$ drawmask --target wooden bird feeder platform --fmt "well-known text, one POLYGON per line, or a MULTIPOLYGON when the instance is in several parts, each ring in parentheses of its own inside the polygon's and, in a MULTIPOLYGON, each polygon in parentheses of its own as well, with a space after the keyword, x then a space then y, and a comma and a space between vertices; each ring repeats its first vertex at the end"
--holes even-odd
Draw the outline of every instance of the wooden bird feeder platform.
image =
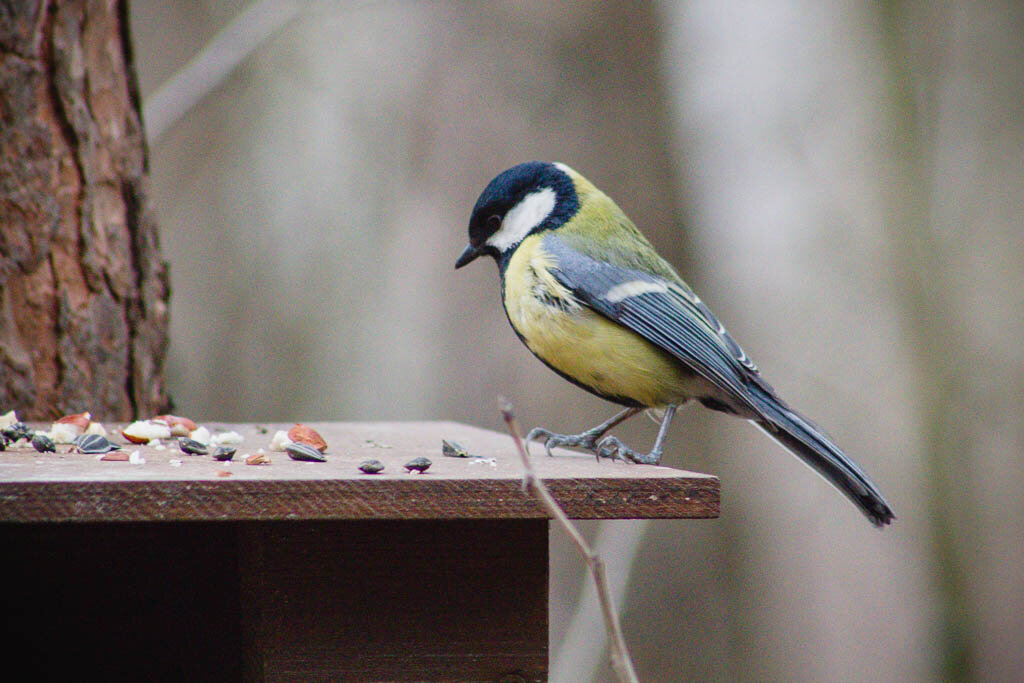
MULTIPOLYGON (((311 424, 328 442, 327 463, 293 461, 283 452, 269 452, 270 465, 245 465, 241 456, 267 446, 274 431, 291 425, 207 424, 211 431, 234 430, 246 437, 233 463, 183 454, 172 443, 164 450, 137 445, 145 464, 102 461, 91 455, 20 450, 0 453, 0 537, 5 575, 5 641, 23 667, 43 678, 66 672, 108 680, 135 679, 294 681, 319 680, 546 680, 548 661, 548 520, 537 502, 523 490, 520 461, 509 435, 449 422, 311 424), (475 459, 442 456, 442 439, 459 442, 475 459), (424 474, 407 473, 402 465, 422 455, 433 462, 424 474), (386 465, 381 474, 363 474, 357 466, 369 458, 386 465)), ((534 466, 561 507, 574 519, 709 518, 719 515, 719 482, 715 477, 660 467, 629 465, 566 452, 548 459, 535 444, 534 466)))

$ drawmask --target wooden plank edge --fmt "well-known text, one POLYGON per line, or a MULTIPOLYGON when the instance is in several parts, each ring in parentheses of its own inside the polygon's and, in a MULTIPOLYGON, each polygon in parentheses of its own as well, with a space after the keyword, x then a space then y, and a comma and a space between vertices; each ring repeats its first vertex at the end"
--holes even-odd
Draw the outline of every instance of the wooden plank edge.
MULTIPOLYGON (((519 480, 430 480, 425 477, 398 482, 391 480, 186 481, 74 482, 12 482, 0 484, 0 523, 73 522, 228 521, 399 519, 522 519, 545 517, 536 501, 522 491, 519 480)), ((545 481, 558 502, 572 519, 660 519, 713 518, 719 515, 720 482, 716 477, 703 476, 698 478, 670 477, 646 479, 550 479, 545 481)))

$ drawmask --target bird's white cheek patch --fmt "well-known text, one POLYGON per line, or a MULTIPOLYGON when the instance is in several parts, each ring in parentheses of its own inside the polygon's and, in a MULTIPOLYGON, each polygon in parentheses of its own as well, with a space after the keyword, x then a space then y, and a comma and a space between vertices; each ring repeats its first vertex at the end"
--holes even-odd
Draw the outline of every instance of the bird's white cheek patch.
POLYGON ((607 291, 604 298, 611 303, 617 303, 627 298, 649 293, 664 293, 668 291, 667 285, 661 282, 642 280, 636 280, 618 284, 611 288, 607 291))
POLYGON ((517 205, 507 212, 500 229, 489 238, 486 243, 501 252, 517 244, 549 216, 555 207, 556 201, 556 193, 549 187, 526 195, 517 205))

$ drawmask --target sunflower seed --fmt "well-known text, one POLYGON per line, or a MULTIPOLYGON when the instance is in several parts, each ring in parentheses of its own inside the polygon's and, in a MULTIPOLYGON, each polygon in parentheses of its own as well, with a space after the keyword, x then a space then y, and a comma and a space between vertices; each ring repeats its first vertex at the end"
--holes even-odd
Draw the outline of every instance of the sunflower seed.
POLYGON ((460 458, 468 458, 470 455, 466 448, 459 443, 455 441, 442 440, 442 451, 444 456, 460 458))
POLYGON ((56 450, 53 441, 46 434, 38 433, 31 438, 31 445, 40 453, 49 452, 55 452, 56 450))
POLYGON ((374 459, 369 459, 360 463, 359 468, 363 472, 369 474, 375 474, 384 470, 384 465, 381 461, 374 459))
POLYGON ((218 446, 213 453, 213 458, 218 461, 228 461, 232 460, 236 452, 236 448, 229 446, 218 446))
POLYGON ((178 443, 180 451, 189 455, 206 455, 208 451, 206 446, 199 442, 188 438, 181 438, 178 443))
POLYGON ((16 422, 3 428, 0 432, 12 443, 21 439, 31 439, 32 432, 24 422, 16 422))
POLYGON ((112 443, 105 437, 97 434, 83 434, 75 439, 73 442, 74 447, 81 453, 86 454, 101 454, 116 450, 120 450, 120 446, 112 443))
POLYGON ((297 442, 292 442, 286 446, 286 450, 291 459, 300 461, 319 462, 326 462, 324 455, 317 449, 305 443, 297 442))
POLYGON ((418 457, 406 463, 403 468, 410 472, 415 471, 422 473, 430 467, 432 463, 427 457, 418 457))

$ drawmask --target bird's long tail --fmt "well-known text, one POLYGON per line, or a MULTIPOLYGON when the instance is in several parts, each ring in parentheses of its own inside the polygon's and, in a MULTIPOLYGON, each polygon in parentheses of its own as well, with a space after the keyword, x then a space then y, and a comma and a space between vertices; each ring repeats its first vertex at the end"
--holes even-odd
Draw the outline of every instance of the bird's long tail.
POLYGON ((754 421, 777 441, 813 468, 849 498, 869 519, 876 527, 882 527, 895 520, 895 515, 875 485, 868 477, 821 429, 789 407, 777 397, 757 386, 750 386, 750 390, 763 415, 763 419, 754 421))

